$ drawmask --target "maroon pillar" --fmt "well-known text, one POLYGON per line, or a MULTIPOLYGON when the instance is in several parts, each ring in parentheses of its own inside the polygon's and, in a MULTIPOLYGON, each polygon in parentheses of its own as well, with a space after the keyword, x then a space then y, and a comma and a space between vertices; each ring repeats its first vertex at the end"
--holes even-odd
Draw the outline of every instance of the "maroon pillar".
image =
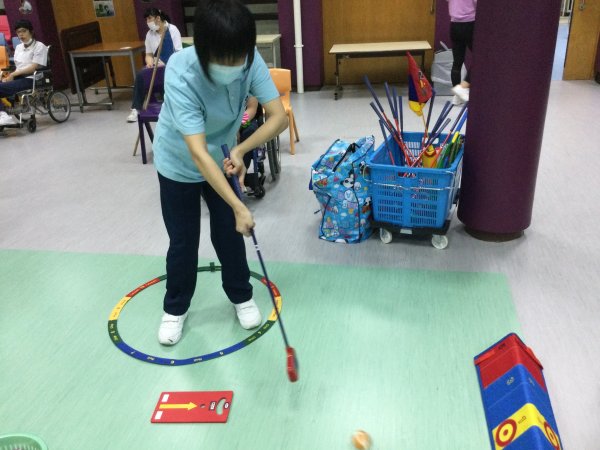
POLYGON ((477 8, 473 62, 471 69, 471 88, 462 182, 458 216, 470 234, 478 238, 497 241, 517 238, 530 225, 539 157, 541 148, 556 40, 561 0, 512 0, 508 8, 506 3, 492 0, 479 0, 477 8))
POLYGON ((450 49, 452 47, 452 43, 450 39, 450 19, 447 0, 436 0, 436 10, 434 42, 434 51, 444 48, 440 45, 440 41, 444 42, 450 49))
MULTIPOLYGON (((53 84, 55 89, 62 89, 68 86, 67 72, 65 62, 63 57, 52 5, 50 1, 36 0, 28 0, 32 7, 31 11, 24 11, 20 10, 20 1, 5 1, 5 9, 12 31, 14 28, 14 24, 21 19, 27 19, 33 24, 35 38, 46 45, 52 45, 50 55, 52 63, 52 72, 54 80, 53 84)), ((14 31, 10 33, 15 36, 14 31)))
MULTIPOLYGON (((322 0, 301 0, 303 50, 304 84, 307 90, 319 88, 323 85, 324 75, 323 36, 322 0)), ((282 67, 292 70, 293 84, 296 85, 296 76, 295 41, 293 11, 293 0, 278 0, 279 29, 282 36, 280 46, 282 67)))

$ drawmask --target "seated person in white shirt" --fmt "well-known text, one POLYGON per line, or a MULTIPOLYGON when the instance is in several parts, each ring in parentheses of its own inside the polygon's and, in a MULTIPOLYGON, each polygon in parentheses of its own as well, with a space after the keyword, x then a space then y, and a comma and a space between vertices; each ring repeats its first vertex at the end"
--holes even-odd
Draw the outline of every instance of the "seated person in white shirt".
POLYGON ((162 10, 155 8, 148 8, 144 14, 149 30, 146 35, 145 44, 146 49, 145 60, 145 68, 137 74, 134 84, 134 90, 131 110, 127 118, 128 123, 137 121, 137 111, 142 109, 145 97, 145 93, 143 77, 144 70, 150 70, 154 67, 155 59, 158 59, 158 66, 165 65, 172 54, 182 49, 182 44, 181 35, 178 29, 175 25, 169 23, 169 18, 162 10), (165 35, 160 55, 157 55, 159 45, 162 33, 166 28, 165 35))
MULTIPOLYGON (((47 63, 48 50, 45 45, 34 38, 33 31, 33 26, 29 20, 23 19, 15 23, 14 29, 21 43, 16 46, 14 56, 15 70, 11 72, 5 72, 1 74, 0 91, 0 98, 12 98, 16 93, 30 89, 32 89, 34 81, 33 77, 33 73, 37 70, 45 67, 47 63)), ((0 125, 10 125, 16 123, 16 119, 8 114, 3 110, 0 110, 0 125)), ((0 109, 2 108, 2 103, 0 103, 0 109)))

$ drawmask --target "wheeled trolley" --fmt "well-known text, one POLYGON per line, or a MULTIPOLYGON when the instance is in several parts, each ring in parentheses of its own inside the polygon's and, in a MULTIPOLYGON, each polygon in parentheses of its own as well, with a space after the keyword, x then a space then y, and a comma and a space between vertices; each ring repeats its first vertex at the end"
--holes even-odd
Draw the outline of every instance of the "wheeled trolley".
MULTIPOLYGON (((449 168, 431 168, 400 166, 391 163, 390 153, 395 161, 402 161, 399 148, 393 139, 389 138, 369 158, 367 164, 371 172, 372 186, 373 226, 380 228, 380 238, 383 243, 390 243, 393 237, 392 233, 415 236, 431 236, 431 243, 435 248, 444 249, 448 244, 447 232, 449 228, 454 209, 453 206, 457 204, 462 170, 462 146, 449 168)), ((421 152, 423 133, 403 133, 403 140, 415 160, 421 152)), ((442 135, 433 143, 434 147, 445 141, 447 135, 442 135)))
POLYGON ((373 221, 371 225, 375 228, 379 228, 379 236, 381 241, 386 244, 391 243, 393 239, 393 234, 399 234, 406 237, 425 238, 430 238, 432 246, 438 249, 444 249, 448 246, 449 241, 446 235, 449 228, 454 210, 452 207, 448 214, 448 217, 441 228, 436 228, 424 227, 420 228, 402 227, 388 223, 373 221))

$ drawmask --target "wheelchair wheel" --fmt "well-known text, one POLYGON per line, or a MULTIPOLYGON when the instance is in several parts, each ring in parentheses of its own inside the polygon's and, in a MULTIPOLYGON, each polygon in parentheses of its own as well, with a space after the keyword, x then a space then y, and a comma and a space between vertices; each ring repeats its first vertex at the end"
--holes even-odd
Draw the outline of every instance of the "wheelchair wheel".
POLYGON ((36 131, 37 125, 35 117, 33 117, 27 121, 27 129, 30 133, 34 133, 36 131))
POLYGON ((60 123, 65 122, 70 116, 71 110, 71 106, 69 98, 62 92, 58 91, 54 91, 48 96, 47 109, 50 116, 55 122, 60 123))
POLYGON ((266 193, 266 192, 265 188, 261 185, 259 184, 254 192, 254 196, 258 199, 260 199, 264 197, 266 193))
POLYGON ((280 143, 280 139, 278 135, 275 139, 275 147, 274 151, 275 155, 276 171, 278 174, 281 173, 281 164, 280 143))
POLYGON ((281 171, 281 163, 279 147, 279 136, 278 136, 267 143, 267 149, 269 164, 272 180, 276 181, 278 175, 281 171))

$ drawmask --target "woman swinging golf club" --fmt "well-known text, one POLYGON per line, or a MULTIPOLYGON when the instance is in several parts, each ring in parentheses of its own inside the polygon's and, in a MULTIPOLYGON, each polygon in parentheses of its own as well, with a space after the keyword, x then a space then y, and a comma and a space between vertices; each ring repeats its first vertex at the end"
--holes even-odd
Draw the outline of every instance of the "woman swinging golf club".
POLYGON ((199 0, 194 23, 194 46, 174 54, 167 65, 165 75, 165 99, 156 129, 154 143, 154 162, 158 172, 162 213, 170 241, 167 257, 167 277, 164 312, 158 335, 160 344, 173 345, 180 340, 184 324, 196 285, 200 226, 200 196, 204 198, 210 213, 211 240, 222 267, 222 287, 234 306, 241 326, 246 329, 257 327, 263 320, 254 301, 243 236, 249 236, 255 224, 251 213, 235 194, 225 175, 243 177, 245 170, 242 155, 281 133, 288 126, 287 117, 265 63, 255 48, 256 32, 254 20, 248 9, 239 0, 199 0), (244 100, 249 95, 254 95, 265 108, 267 120, 253 135, 237 146, 236 137, 244 111, 244 100), (221 147, 224 143, 231 148, 231 157, 223 160, 221 147))

